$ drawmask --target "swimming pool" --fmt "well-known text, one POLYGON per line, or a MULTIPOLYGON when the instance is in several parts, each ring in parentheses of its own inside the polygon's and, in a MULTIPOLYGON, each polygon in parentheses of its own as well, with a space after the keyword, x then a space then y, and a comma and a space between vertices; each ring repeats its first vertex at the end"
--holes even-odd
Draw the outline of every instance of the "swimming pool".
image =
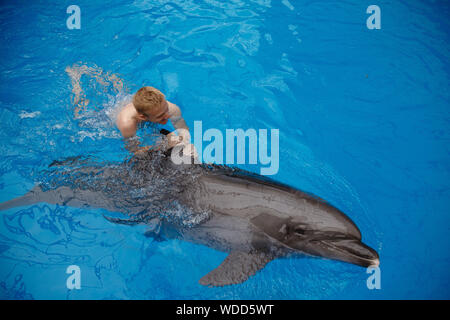
MULTIPOLYGON (((381 289, 368 290, 366 270, 356 266, 323 259, 277 259, 243 284, 218 288, 206 288, 197 281, 226 257, 226 253, 182 241, 157 242, 144 236, 146 226, 129 226, 110 223, 102 216, 106 212, 42 204, 1 212, 0 233, 0 298, 5 299, 349 299, 449 298, 449 183, 450 179, 449 124, 449 4, 443 1, 376 2, 381 9, 381 30, 368 30, 366 8, 373 3, 365 1, 221 1, 76 1, 81 10, 81 29, 69 30, 66 25, 68 5, 55 1, 10 1, 1 4, 0 14, 2 51, 0 93, 1 140, 0 201, 5 201, 28 192, 53 160, 81 154, 118 162, 127 156, 113 121, 118 108, 142 85, 152 85, 165 93, 168 99, 181 107, 188 126, 201 119, 207 128, 276 128, 280 129, 280 167, 275 179, 324 198, 347 213, 360 228, 364 241, 380 254, 381 289), (68 265, 78 265, 82 271, 81 290, 69 290, 66 286, 68 265)), ((254 166, 242 165, 246 169, 256 171, 254 166)))

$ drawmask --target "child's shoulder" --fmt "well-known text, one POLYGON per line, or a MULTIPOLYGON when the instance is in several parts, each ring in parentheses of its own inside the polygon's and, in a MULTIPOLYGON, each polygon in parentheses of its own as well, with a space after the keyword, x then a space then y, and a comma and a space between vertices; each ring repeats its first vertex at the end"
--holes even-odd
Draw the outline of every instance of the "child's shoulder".
POLYGON ((133 116, 133 111, 134 110, 130 109, 135 107, 131 103, 122 108, 117 117, 117 121, 116 121, 118 125, 123 126, 129 127, 130 126, 135 125, 136 122, 133 116))
POLYGON ((170 118, 177 118, 181 116, 181 111, 179 107, 175 104, 172 103, 168 101, 168 106, 169 110, 168 111, 170 118))

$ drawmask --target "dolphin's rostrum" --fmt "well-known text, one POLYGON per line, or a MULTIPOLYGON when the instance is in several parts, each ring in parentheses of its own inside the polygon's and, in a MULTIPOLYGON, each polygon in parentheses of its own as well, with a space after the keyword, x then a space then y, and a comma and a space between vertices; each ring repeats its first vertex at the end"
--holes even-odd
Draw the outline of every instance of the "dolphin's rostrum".
POLYGON ((216 268, 200 279, 201 285, 220 286, 244 282, 275 258, 299 255, 316 256, 343 261, 366 267, 379 264, 378 253, 361 242, 361 233, 355 224, 342 212, 319 198, 255 174, 223 166, 209 165, 174 165, 166 152, 148 152, 119 164, 93 164, 80 158, 74 158, 52 163, 44 181, 23 196, 0 204, 0 210, 42 202, 77 207, 94 207, 127 214, 129 219, 108 219, 120 223, 146 223, 153 227, 146 233, 158 240, 175 238, 205 245, 229 253, 225 260, 216 268))

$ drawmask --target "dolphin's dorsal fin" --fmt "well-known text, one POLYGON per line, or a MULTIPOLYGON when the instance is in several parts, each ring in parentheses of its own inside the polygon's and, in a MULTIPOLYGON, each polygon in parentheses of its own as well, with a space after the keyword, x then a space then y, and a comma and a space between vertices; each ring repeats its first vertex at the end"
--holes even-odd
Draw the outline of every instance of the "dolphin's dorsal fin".
POLYGON ((239 252, 235 251, 230 253, 220 265, 199 280, 199 283, 206 286, 222 286, 241 283, 247 280, 251 276, 255 274, 260 270, 265 267, 265 265, 273 259, 273 256, 269 254, 260 252, 251 253, 239 252))

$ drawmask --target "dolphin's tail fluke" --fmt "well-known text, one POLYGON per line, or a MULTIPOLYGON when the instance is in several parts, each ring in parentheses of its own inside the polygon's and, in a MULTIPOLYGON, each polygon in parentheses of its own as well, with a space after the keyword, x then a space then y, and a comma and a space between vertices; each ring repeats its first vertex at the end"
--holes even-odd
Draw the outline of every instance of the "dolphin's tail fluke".
POLYGON ((15 198, 11 200, 1 203, 0 204, 0 211, 2 211, 7 210, 11 208, 29 205, 39 202, 40 201, 36 199, 35 194, 32 190, 23 196, 15 198))

